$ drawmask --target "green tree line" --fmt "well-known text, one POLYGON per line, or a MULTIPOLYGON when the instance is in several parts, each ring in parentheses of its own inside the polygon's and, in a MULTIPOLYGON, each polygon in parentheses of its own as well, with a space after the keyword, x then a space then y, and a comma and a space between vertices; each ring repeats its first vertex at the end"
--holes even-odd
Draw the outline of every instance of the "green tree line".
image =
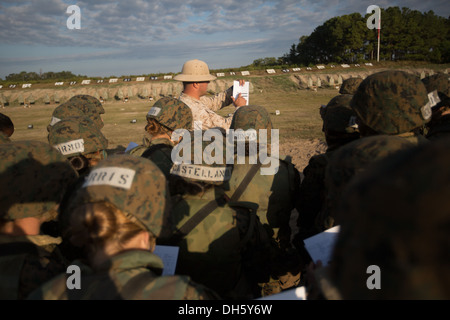
POLYGON ((19 73, 11 73, 5 77, 5 81, 14 82, 32 81, 51 80, 70 80, 75 78, 86 77, 79 75, 78 76, 69 71, 53 72, 38 73, 34 72, 29 72, 23 71, 19 73))
MULTIPOLYGON (((381 11, 380 60, 391 61, 405 60, 424 61, 435 63, 450 63, 450 18, 445 18, 435 15, 432 10, 424 13, 404 7, 390 7, 381 11)), ((321 63, 352 63, 377 59, 377 30, 367 28, 367 20, 372 14, 367 14, 363 17, 358 12, 347 15, 332 18, 316 28, 309 36, 302 36, 297 44, 292 44, 290 51, 278 59, 278 63, 298 65, 305 65, 321 63)))

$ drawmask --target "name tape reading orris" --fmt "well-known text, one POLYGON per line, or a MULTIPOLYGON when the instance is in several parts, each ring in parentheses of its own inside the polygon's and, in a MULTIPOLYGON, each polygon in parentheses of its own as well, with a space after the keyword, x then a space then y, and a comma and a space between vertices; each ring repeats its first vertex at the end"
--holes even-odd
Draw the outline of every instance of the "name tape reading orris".
POLYGON ((135 175, 135 170, 125 168, 117 167, 105 167, 103 168, 97 168, 92 170, 86 179, 82 187, 85 187, 99 185, 107 185, 119 188, 126 189, 130 189, 135 175))

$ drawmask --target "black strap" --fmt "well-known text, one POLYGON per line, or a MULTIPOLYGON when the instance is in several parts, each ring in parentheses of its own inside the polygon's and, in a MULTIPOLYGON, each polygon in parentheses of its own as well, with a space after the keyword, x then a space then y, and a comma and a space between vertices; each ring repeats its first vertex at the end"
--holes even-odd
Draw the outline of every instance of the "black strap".
MULTIPOLYGON (((198 211, 176 231, 169 241, 173 244, 177 243, 188 234, 202 221, 212 212, 220 205, 216 198, 208 203, 198 211)), ((262 164, 258 163, 251 167, 242 181, 229 200, 231 202, 237 201, 248 186, 251 181, 262 164)))
POLYGON ((247 173, 243 180, 242 180, 240 184, 233 194, 230 199, 231 202, 238 201, 238 200, 248 186, 251 181, 254 177, 256 173, 260 168, 261 167, 261 163, 256 163, 258 164, 253 165, 247 173))

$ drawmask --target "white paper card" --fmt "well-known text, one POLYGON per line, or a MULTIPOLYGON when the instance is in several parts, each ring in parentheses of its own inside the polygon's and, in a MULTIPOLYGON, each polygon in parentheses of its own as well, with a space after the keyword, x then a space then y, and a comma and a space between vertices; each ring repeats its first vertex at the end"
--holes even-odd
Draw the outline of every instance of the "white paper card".
POLYGON ((153 253, 160 257, 163 262, 164 266, 164 268, 162 274, 163 276, 170 275, 174 275, 175 273, 178 255, 179 251, 179 247, 175 246, 156 245, 153 253))
POLYGON ((245 83, 242 87, 239 83, 239 81, 234 81, 233 86, 233 97, 236 99, 239 94, 240 93, 243 98, 246 99, 246 105, 249 105, 249 82, 247 81, 245 81, 245 83))
POLYGON ((87 177, 82 187, 85 187, 97 185, 107 185, 128 190, 131 186, 135 175, 135 170, 130 169, 126 168, 116 167, 102 167, 100 168, 96 168, 91 171, 87 177))
POLYGON ((338 235, 340 226, 335 226, 323 232, 303 240, 306 249, 315 263, 319 260, 321 260, 323 266, 328 265, 332 256, 332 254, 337 236, 338 235))

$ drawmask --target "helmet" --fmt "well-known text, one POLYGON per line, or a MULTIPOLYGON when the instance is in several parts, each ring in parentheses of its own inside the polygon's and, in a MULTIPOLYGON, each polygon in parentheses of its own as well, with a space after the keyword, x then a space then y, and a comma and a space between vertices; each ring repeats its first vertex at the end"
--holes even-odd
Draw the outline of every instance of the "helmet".
POLYGON ((60 121, 51 127, 48 138, 50 144, 58 150, 65 156, 68 158, 78 155, 83 155, 107 149, 108 142, 97 126, 89 119, 85 117, 72 117, 60 121))
POLYGON ((30 217, 43 217, 60 203, 67 188, 70 184, 74 183, 78 176, 76 172, 65 158, 56 150, 44 142, 32 141, 18 141, 9 143, 0 144, 0 179, 3 186, 0 195, 0 218, 6 220, 12 220, 30 217))
POLYGON ((147 119, 153 119, 157 120, 160 124, 168 128, 173 131, 177 129, 192 129, 193 118, 191 109, 184 103, 177 99, 172 98, 168 97, 164 97, 155 102, 155 103, 150 110, 147 115, 147 119))
POLYGON ((181 74, 175 75, 174 80, 186 82, 198 82, 211 81, 216 79, 216 77, 210 74, 208 66, 206 63, 200 60, 194 59, 195 60, 190 60, 184 63, 181 74))
POLYGON ((168 223, 169 208, 167 183, 164 175, 156 165, 150 160, 145 158, 128 155, 113 155, 99 162, 96 167, 92 169, 82 185, 75 191, 64 215, 70 214, 79 205, 85 203, 104 201, 111 203, 119 209, 126 213, 127 217, 145 229, 149 231, 158 237, 163 233, 173 231, 168 223))
MULTIPOLYGON (((96 106, 86 98, 88 96, 82 96, 78 95, 73 97, 67 101, 56 108, 54 112, 53 117, 59 118, 55 112, 58 108, 58 112, 61 117, 58 119, 62 119, 70 115, 75 115, 75 111, 69 109, 77 109, 81 110, 83 114, 92 120, 100 129, 104 127, 104 123, 96 106)), ((54 123, 54 121, 51 122, 54 123)))
POLYGON ((105 111, 102 104, 101 103, 98 99, 92 96, 88 95, 75 95, 77 96, 73 96, 69 101, 83 101, 83 100, 88 104, 89 104, 95 108, 99 114, 105 114, 105 111))
POLYGON ((272 122, 269 114, 265 108, 261 106, 251 105, 247 106, 243 106, 237 109, 234 113, 230 128, 235 130, 239 129, 243 129, 244 131, 248 129, 253 129, 257 130, 262 129, 267 129, 269 130, 273 128, 272 122))
POLYGON ((353 96, 349 94, 343 94, 335 97, 331 99, 324 109, 323 116, 323 131, 341 134, 347 134, 351 133, 358 132, 358 127, 355 122, 356 118, 356 113, 352 110, 350 106, 350 102, 353 96))
POLYGON ((446 98, 450 97, 449 75, 441 73, 438 73, 424 78, 423 77, 422 81, 425 86, 427 90, 427 92, 431 92, 435 90, 437 90, 439 94, 445 96, 446 98))
POLYGON ((384 134, 393 135, 405 133, 420 127, 430 120, 431 114, 431 110, 426 89, 418 77, 403 71, 392 70, 379 72, 369 76, 361 83, 353 97, 350 104, 352 108, 356 113, 361 122, 379 134, 384 134))
POLYGON ((447 203, 450 196, 450 140, 425 144, 397 153, 372 166, 351 183, 342 197, 344 201, 339 209, 347 218, 342 221, 330 267, 330 276, 341 293, 344 299, 375 299, 448 300, 450 296, 450 282, 448 253, 450 249, 448 238, 450 219, 450 208, 447 203), (381 272, 382 286, 381 290, 369 290, 366 284, 368 279, 367 268, 372 265, 378 266, 381 272))
POLYGON ((358 87, 361 83, 364 80, 361 78, 351 78, 344 80, 340 88, 339 93, 342 94, 349 94, 353 95, 356 91, 358 87))

